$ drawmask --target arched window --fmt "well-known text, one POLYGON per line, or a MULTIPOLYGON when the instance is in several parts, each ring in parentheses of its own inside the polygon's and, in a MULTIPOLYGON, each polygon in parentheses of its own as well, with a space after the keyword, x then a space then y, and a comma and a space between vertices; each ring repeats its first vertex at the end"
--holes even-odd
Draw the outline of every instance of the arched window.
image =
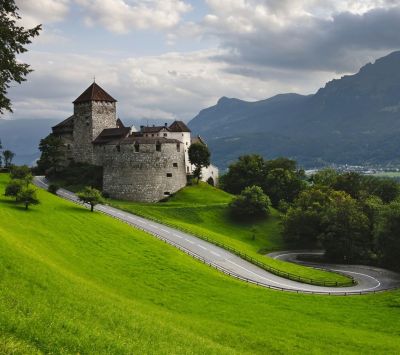
POLYGON ((160 153, 161 149, 161 144, 162 143, 158 142, 156 144, 156 151, 159 151, 160 153))
POLYGON ((138 143, 135 143, 134 148, 135 148, 135 152, 139 152, 140 151, 140 147, 138 143))

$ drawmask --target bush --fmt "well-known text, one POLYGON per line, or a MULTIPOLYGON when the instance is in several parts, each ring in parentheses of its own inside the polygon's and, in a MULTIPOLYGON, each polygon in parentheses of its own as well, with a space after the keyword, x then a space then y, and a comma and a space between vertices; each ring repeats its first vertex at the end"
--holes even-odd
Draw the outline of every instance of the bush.
POLYGON ((264 218, 268 216, 270 212, 271 201, 267 195, 263 193, 263 191, 260 186, 252 185, 254 186, 247 187, 242 191, 240 195, 231 202, 230 207, 231 214, 235 217, 241 219, 247 219, 264 218))
POLYGON ((13 179, 15 180, 11 180, 6 186, 5 191, 5 196, 16 197, 17 197, 18 194, 22 189, 24 185, 24 183, 23 181, 18 179, 13 179))
POLYGON ((58 189, 59 191, 60 186, 57 184, 52 183, 52 185, 51 183, 48 187, 48 192, 52 193, 53 194, 57 194, 58 189))
POLYGON ((20 166, 12 166, 10 169, 10 175, 12 179, 24 179, 31 175, 31 171, 29 167, 27 165, 24 165, 20 166))

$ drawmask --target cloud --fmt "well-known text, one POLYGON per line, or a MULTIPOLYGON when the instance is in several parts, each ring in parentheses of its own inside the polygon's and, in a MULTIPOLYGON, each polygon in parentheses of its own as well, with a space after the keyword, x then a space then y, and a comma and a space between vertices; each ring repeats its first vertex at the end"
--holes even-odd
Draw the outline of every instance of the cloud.
POLYGON ((207 0, 211 12, 198 25, 202 30, 204 36, 210 36, 218 39, 221 48, 225 49, 228 54, 218 58, 235 66, 247 66, 326 71, 342 73, 355 71, 363 63, 382 54, 400 48, 400 3, 396 0, 365 0, 361 1, 339 0, 318 1, 314 0, 207 0))
POLYGON ((33 27, 39 24, 48 24, 57 22, 61 21, 65 18, 69 11, 70 1, 68 0, 16 0, 16 3, 19 8, 22 15, 22 24, 27 27, 33 27))
POLYGON ((182 15, 190 10, 191 6, 183 0, 89 0, 75 0, 87 13, 85 19, 85 25, 92 26, 99 24, 111 32, 120 33, 126 33, 132 30, 141 29, 167 29, 176 26, 180 21, 182 15))
POLYGON ((28 78, 27 82, 14 87, 10 93, 14 106, 13 118, 64 118, 72 113, 72 101, 91 83, 94 73, 96 77, 96 82, 118 100, 118 111, 121 118, 141 118, 154 119, 175 118, 187 121, 192 118, 202 109, 214 104, 221 96, 238 97, 250 100, 262 99, 281 92, 305 91, 314 92, 322 82, 332 77, 326 73, 316 73, 312 79, 300 72, 294 72, 287 76, 278 70, 267 70, 257 77, 241 71, 228 71, 229 67, 223 62, 215 61, 214 57, 222 54, 220 50, 204 50, 190 53, 167 53, 163 55, 121 59, 116 62, 84 55, 31 52, 24 55, 23 60, 30 63, 35 70, 28 78))

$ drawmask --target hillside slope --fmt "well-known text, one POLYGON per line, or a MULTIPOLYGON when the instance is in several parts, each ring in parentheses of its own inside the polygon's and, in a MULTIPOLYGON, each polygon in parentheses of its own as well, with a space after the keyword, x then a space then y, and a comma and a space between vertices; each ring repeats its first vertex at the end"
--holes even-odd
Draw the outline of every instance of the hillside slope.
POLYGON ((0 176, 0 353, 86 353, 107 354, 111 353, 168 354, 254 354, 286 352, 305 353, 398 353, 400 349, 397 324, 400 314, 400 292, 357 297, 333 297, 291 294, 259 288, 230 278, 208 267, 154 238, 99 213, 94 213, 42 191, 38 193, 42 203, 27 212, 2 195, 7 178, 4 174, 0 176))
POLYGON ((179 191, 166 202, 158 203, 140 203, 129 201, 109 200, 108 203, 117 208, 154 220, 216 243, 220 243, 235 250, 246 254, 264 264, 284 272, 288 272, 295 275, 320 281, 335 282, 349 282, 348 278, 342 275, 288 263, 265 256, 266 253, 271 251, 293 249, 293 246, 285 245, 281 235, 280 213, 273 208, 271 214, 267 219, 250 222, 239 221, 233 220, 229 213, 229 204, 234 196, 202 182, 198 185, 188 186, 179 191))
POLYGON ((245 102, 240 100, 223 98, 215 106, 201 111, 189 124, 192 130, 206 138, 214 154, 215 161, 223 167, 240 155, 246 153, 258 152, 269 158, 280 156, 290 156, 306 166, 316 166, 328 163, 377 164, 400 164, 400 141, 398 137, 400 133, 400 51, 379 59, 373 64, 367 64, 357 74, 346 76, 328 83, 314 95, 304 96, 292 94, 279 95, 269 99, 256 102, 245 102))

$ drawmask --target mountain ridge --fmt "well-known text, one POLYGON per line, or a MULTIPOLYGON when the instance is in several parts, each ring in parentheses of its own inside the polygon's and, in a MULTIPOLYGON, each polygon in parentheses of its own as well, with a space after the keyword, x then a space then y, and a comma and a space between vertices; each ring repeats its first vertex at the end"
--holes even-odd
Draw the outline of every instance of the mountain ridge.
POLYGON ((252 102, 235 99, 221 98, 216 105, 203 110, 189 122, 189 126, 195 133, 203 136, 208 142, 218 165, 224 167, 241 154, 255 152, 270 158, 280 156, 289 156, 299 161, 302 166, 309 167, 333 164, 344 164, 381 165, 400 164, 400 140, 395 139, 400 132, 400 50, 365 65, 355 74, 332 80, 312 95, 302 95, 293 93, 276 95, 268 99, 252 102))

